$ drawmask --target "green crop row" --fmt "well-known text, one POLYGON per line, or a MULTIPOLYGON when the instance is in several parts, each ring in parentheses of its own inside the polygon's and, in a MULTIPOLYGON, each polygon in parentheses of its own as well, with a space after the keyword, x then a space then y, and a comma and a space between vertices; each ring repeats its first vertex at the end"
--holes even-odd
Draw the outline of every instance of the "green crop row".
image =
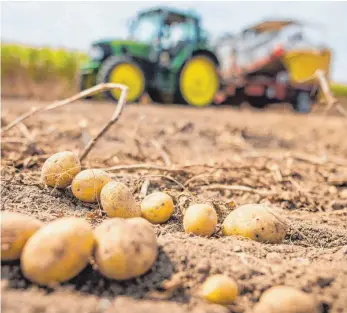
POLYGON ((23 95, 23 90, 45 85, 47 88, 50 84, 65 86, 61 88, 65 90, 64 95, 71 93, 72 91, 76 91, 78 70, 81 62, 84 62, 87 58, 86 54, 60 49, 54 49, 46 47, 40 48, 14 44, 1 44, 1 66, 2 88, 3 94, 11 96, 16 96, 23 95))
POLYGON ((332 83, 331 86, 332 93, 336 96, 341 97, 347 97, 347 84, 332 83))

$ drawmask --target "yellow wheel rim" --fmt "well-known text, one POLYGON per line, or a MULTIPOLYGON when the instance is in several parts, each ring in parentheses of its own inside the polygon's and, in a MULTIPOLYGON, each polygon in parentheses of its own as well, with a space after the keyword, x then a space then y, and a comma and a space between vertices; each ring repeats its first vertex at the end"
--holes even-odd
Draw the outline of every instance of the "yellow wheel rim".
POLYGON ((189 104, 196 106, 202 107, 210 104, 213 100, 215 95, 218 90, 219 86, 219 82, 217 73, 215 65, 211 60, 206 57, 202 56, 198 56, 189 61, 184 67, 181 73, 180 78, 180 90, 183 97, 189 104))
MULTIPOLYGON (((111 72, 109 78, 109 82, 122 84, 127 85, 129 89, 127 99, 128 102, 136 101, 140 97, 143 92, 145 83, 144 75, 139 67, 133 64, 127 63, 122 63, 115 66, 111 72)), ((119 99, 121 91, 116 89, 112 89, 111 93, 114 98, 119 99)))

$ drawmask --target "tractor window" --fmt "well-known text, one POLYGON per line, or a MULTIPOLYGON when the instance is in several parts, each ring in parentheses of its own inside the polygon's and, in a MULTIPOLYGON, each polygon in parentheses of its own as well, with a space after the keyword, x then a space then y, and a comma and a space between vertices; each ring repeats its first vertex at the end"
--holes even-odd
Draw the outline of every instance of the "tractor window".
POLYGON ((131 29, 130 34, 130 39, 137 41, 146 43, 151 44, 154 39, 158 37, 160 24, 160 16, 156 14, 152 14, 150 15, 146 15, 139 18, 134 24, 131 29))
POLYGON ((195 24, 193 20, 186 20, 182 22, 178 22, 166 23, 164 27, 164 31, 162 40, 162 44, 163 48, 168 49, 175 47, 181 42, 191 41, 195 40, 195 24))

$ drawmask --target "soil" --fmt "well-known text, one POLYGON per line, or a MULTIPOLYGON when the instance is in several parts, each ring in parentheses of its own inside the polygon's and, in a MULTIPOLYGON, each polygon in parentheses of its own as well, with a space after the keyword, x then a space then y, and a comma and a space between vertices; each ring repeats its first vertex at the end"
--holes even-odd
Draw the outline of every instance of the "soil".
MULTIPOLYGON (((336 115, 323 116, 318 112, 307 115, 298 115, 282 104, 259 111, 244 106, 240 110, 227 107, 196 109, 182 106, 166 105, 131 104, 126 107, 119 121, 101 140, 85 161, 84 166, 101 168, 119 166, 112 171, 114 178, 129 185, 138 201, 144 196, 142 187, 147 179, 150 183, 147 191, 164 190, 173 196, 176 209, 173 217, 164 225, 154 226, 160 246, 159 256, 153 268, 142 277, 126 282, 107 280, 89 266, 74 279, 55 288, 41 288, 32 284, 23 277, 19 262, 1 263, 2 312, 24 313, 45 312, 65 313, 74 312, 92 313, 101 312, 190 312, 199 313, 250 312, 263 292, 271 286, 284 284, 298 288, 315 296, 322 312, 336 313, 347 312, 347 142, 346 138, 347 120, 336 115), (285 219, 289 226, 289 232, 282 244, 260 243, 237 237, 221 237, 220 224, 228 213, 236 207, 248 203, 267 203, 285 219), (218 230, 211 238, 202 238, 184 234, 182 227, 182 214, 191 202, 210 201, 215 207, 219 216, 218 230), (234 277, 240 285, 240 295, 231 306, 223 306, 206 303, 199 295, 200 285, 210 274, 223 273, 234 277), (147 167, 142 164, 161 166, 147 167)), ((85 204, 74 198, 70 190, 53 190, 40 183, 40 169, 45 159, 55 152, 69 150, 80 153, 87 142, 102 126, 112 114, 115 107, 113 103, 81 101, 61 109, 33 117, 2 136, 1 210, 17 211, 32 215, 46 222, 65 216, 78 216, 86 218, 94 227, 106 218, 97 204, 85 204)), ((48 103, 24 100, 2 99, 2 127, 33 106, 42 106, 48 103)))

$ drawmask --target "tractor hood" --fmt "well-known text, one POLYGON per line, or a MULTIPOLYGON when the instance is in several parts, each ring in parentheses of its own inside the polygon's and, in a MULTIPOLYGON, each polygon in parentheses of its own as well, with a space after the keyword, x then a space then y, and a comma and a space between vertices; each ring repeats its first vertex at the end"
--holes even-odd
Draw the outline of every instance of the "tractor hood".
POLYGON ((128 55, 134 57, 148 58, 151 46, 148 44, 131 40, 117 39, 111 39, 107 40, 101 40, 97 41, 92 44, 93 49, 97 49, 101 48, 103 56, 101 57, 104 59, 112 55, 128 55))

